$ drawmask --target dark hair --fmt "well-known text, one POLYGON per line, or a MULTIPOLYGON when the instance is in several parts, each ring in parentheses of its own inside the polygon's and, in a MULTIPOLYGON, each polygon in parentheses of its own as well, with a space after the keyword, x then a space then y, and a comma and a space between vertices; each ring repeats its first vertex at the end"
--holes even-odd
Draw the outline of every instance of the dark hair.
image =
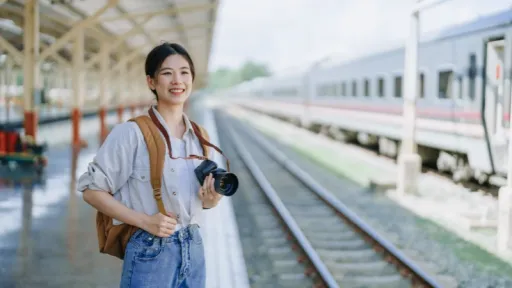
MULTIPOLYGON (((159 70, 162 64, 168 56, 173 55, 180 55, 184 57, 189 64, 192 76, 192 82, 195 78, 195 70, 193 62, 189 54, 184 47, 178 44, 165 42, 153 48, 149 53, 146 58, 145 65, 145 73, 151 77, 151 78, 155 78, 155 73, 159 70)), ((158 98, 156 91, 151 89, 154 95, 158 98)))

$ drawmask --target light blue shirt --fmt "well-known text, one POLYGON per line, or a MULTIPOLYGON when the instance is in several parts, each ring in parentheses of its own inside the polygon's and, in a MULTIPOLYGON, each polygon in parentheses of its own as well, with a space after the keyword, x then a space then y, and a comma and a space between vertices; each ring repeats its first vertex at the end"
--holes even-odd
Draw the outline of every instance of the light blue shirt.
MULTIPOLYGON (((153 195, 150 179, 150 172, 149 155, 143 135, 135 122, 124 122, 114 127, 98 151, 93 161, 88 166, 88 170, 78 179, 78 191, 82 192, 86 189, 98 190, 112 193, 115 198, 126 206, 136 211, 151 215, 158 213, 158 207, 153 195)), ((166 143, 166 158, 164 163, 162 179, 162 201, 167 212, 171 212, 176 215, 178 224, 176 231, 190 224, 196 224, 201 225, 202 209, 202 202, 199 198, 199 188, 200 184, 195 175, 194 169, 201 164, 202 160, 170 159, 166 143)), ((194 132, 188 116, 184 114, 186 129, 182 139, 174 138, 162 117, 156 109, 152 107, 158 119, 169 135, 172 148, 173 157, 184 157, 192 154, 203 155, 202 148, 194 132)), ((225 165, 218 160, 223 160, 215 150, 209 147, 209 158, 219 164, 219 168, 225 165)), ((114 218, 114 225, 122 223, 114 218)))

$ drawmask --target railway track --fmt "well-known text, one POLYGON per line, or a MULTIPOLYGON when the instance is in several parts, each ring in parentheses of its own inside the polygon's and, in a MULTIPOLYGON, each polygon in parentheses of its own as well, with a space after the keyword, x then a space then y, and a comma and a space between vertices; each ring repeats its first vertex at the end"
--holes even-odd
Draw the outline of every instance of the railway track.
POLYGON ((222 113, 217 113, 216 117, 220 133, 237 153, 236 160, 240 159, 245 164, 238 166, 237 172, 245 186, 260 186, 247 193, 250 204, 244 212, 255 215, 255 226, 261 229, 261 234, 269 253, 275 259, 273 269, 278 269, 280 283, 292 283, 289 287, 440 287, 437 283, 388 241, 379 235, 318 183, 282 154, 269 145, 264 139, 244 128, 239 122, 222 113), (300 278, 300 272, 308 277, 300 278))

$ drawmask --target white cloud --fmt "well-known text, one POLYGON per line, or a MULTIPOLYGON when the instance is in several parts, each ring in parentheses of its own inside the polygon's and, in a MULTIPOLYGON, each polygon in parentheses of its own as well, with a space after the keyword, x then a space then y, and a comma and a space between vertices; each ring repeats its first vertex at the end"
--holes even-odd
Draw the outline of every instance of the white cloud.
MULTIPOLYGON (((337 55, 336 57, 350 58, 387 48, 391 45, 402 45, 408 34, 408 16, 413 0, 259 0, 223 0, 218 11, 216 33, 213 41, 210 70, 214 70, 220 66, 236 67, 250 59, 266 63, 276 72, 292 67, 301 66, 329 55, 337 55)), ((469 20, 476 17, 512 7, 510 0, 450 0, 421 14, 421 28, 422 32, 441 29, 447 26, 469 20)))

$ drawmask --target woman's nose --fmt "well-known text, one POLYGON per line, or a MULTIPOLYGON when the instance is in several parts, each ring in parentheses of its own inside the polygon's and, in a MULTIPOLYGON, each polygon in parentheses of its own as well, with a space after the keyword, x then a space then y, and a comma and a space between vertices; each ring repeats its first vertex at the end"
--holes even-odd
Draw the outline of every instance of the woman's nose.
POLYGON ((172 77, 171 82, 173 84, 177 84, 181 82, 180 76, 179 73, 174 73, 172 77))

